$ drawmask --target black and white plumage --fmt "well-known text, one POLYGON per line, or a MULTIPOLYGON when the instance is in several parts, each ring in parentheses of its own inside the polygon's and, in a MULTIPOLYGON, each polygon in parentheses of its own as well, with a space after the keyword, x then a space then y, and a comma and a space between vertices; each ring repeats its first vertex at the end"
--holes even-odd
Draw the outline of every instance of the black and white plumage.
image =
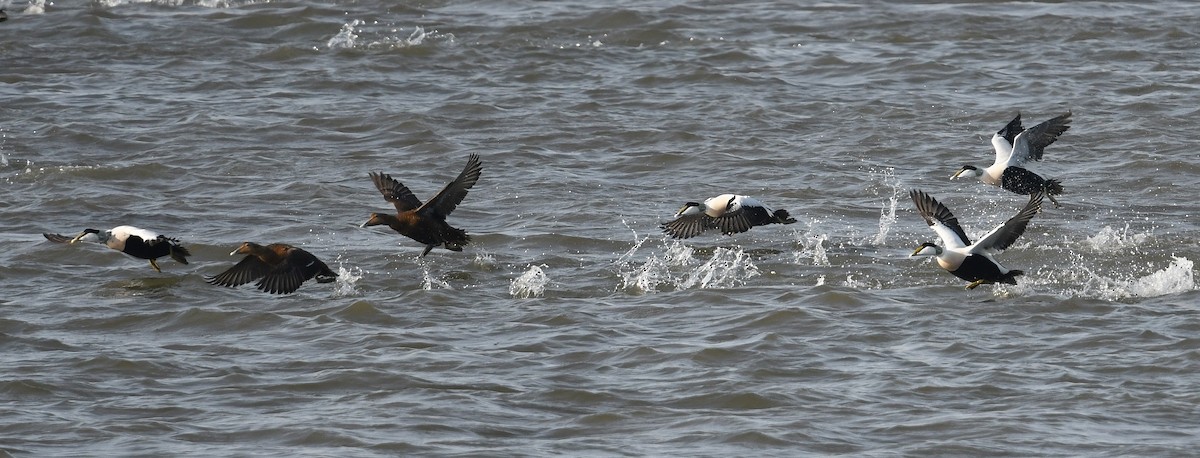
POLYGON ((1034 193, 1024 208, 1016 215, 972 243, 950 210, 931 196, 922 191, 914 189, 910 191, 910 195, 919 213, 942 241, 942 246, 927 242, 919 246, 911 256, 933 256, 941 268, 970 283, 966 289, 973 289, 982 284, 1003 283, 1016 285, 1015 277, 1023 274, 1022 270, 1011 270, 1004 267, 994 259, 993 254, 1008 248, 1022 235, 1031 219, 1039 212, 1043 193, 1034 193))
POLYGON ((977 177, 986 184, 997 186, 1018 194, 1029 195, 1036 193, 1044 193, 1056 207, 1060 206, 1053 196, 1063 193, 1062 183, 1055 179, 1046 179, 1023 167, 1030 160, 1041 161, 1045 147, 1055 142, 1059 136, 1070 128, 1072 113, 1068 112, 1027 129, 1022 128, 1020 113, 1002 129, 994 134, 991 141, 996 154, 994 164, 984 169, 971 165, 965 165, 950 178, 965 176, 977 177))
POLYGON ((44 237, 52 242, 73 244, 82 241, 89 241, 101 243, 112 249, 125 253, 136 258, 147 259, 154 270, 162 272, 156 261, 160 257, 168 256, 184 265, 188 264, 186 257, 191 253, 176 240, 144 229, 123 225, 108 230, 86 229, 73 238, 67 237, 57 234, 43 233, 44 237))
POLYGON ((249 242, 245 242, 229 255, 247 254, 245 258, 227 270, 214 276, 204 278, 208 283, 220 286, 235 287, 257 280, 256 288, 272 294, 288 294, 294 292, 306 281, 315 277, 320 284, 335 281, 338 275, 323 262, 307 251, 287 244, 277 243, 264 246, 249 242))
POLYGON ((723 194, 706 200, 703 204, 695 202, 687 202, 675 215, 675 219, 661 225, 664 232, 677 239, 691 238, 711 229, 719 229, 725 236, 747 231, 753 227, 775 223, 790 224, 797 222, 784 210, 773 210, 761 202, 751 197, 731 194, 723 194))

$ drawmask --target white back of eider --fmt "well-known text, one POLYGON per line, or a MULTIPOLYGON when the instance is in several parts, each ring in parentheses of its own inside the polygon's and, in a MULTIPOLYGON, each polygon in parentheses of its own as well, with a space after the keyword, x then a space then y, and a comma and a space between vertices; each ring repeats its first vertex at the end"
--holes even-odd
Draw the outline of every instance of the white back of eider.
POLYGON ((113 249, 120 251, 124 251, 126 242, 130 236, 136 236, 147 242, 154 240, 158 238, 158 234, 147 230, 131 226, 118 226, 106 232, 108 236, 105 241, 106 245, 113 249))
POLYGON ((712 198, 705 200, 704 205, 706 214, 711 217, 716 218, 724 215, 727 211, 731 212, 740 207, 739 201, 747 197, 731 194, 723 194, 712 198), (733 205, 729 205, 732 198, 734 200, 733 205))

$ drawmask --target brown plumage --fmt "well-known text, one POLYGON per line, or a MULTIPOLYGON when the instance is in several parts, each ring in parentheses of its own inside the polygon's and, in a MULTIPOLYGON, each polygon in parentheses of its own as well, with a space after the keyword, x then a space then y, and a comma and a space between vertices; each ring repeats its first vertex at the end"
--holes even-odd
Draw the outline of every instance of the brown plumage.
POLYGON ((229 255, 248 254, 245 258, 232 267, 221 273, 204 279, 209 283, 220 286, 235 287, 257 280, 256 288, 274 294, 286 294, 294 292, 306 281, 315 277, 320 284, 334 281, 338 275, 330 269, 327 265, 305 250, 286 244, 277 243, 264 246, 250 242, 246 242, 229 255))
POLYGON ((422 257, 429 253, 436 245, 443 245, 447 250, 460 251, 469 242, 469 238, 464 230, 452 227, 446 222, 446 218, 464 198, 480 177, 482 165, 478 155, 471 154, 465 167, 455 180, 446 185, 437 195, 424 204, 405 186, 388 175, 381 173, 370 173, 369 175, 384 198, 395 205, 397 214, 372 213, 369 220, 361 226, 386 225, 399 233, 425 245, 422 257))

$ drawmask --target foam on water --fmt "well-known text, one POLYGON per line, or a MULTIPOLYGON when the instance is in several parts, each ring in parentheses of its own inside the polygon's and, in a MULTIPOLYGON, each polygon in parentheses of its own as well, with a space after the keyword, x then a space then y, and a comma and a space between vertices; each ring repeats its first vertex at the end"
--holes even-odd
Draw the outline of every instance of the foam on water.
POLYGON ((800 235, 797 240, 801 245, 801 249, 793 253, 795 264, 803 264, 805 260, 811 260, 811 265, 816 266, 827 267, 831 266, 824 244, 829 240, 829 235, 824 233, 816 234, 810 231, 800 235))
POLYGON ((332 297, 341 297, 354 296, 360 294, 356 286, 357 282, 363 278, 363 273, 362 269, 356 266, 351 266, 348 268, 343 264, 341 256, 339 254, 337 271, 338 276, 335 282, 332 297))
POLYGON ((326 43, 327 49, 349 49, 355 47, 358 36, 355 29, 364 22, 360 20, 356 19, 348 23, 344 24, 337 34, 330 38, 326 43))
POLYGON ((453 289, 453 287, 447 282, 436 277, 431 271, 429 267, 429 263, 425 262, 423 258, 418 258, 417 261, 422 273, 422 290, 447 289, 453 289))
POLYGON ((629 261, 619 262, 618 267, 621 278, 620 289, 649 293, 656 293, 661 286, 667 285, 676 290, 695 288, 729 288, 743 285, 751 278, 762 274, 751 258, 741 247, 716 247, 709 258, 701 262, 696 259, 694 249, 679 241, 663 238, 664 248, 661 254, 652 254, 640 263, 629 261))
POLYGON ((510 295, 516 298, 526 298, 539 297, 543 296, 549 280, 543 269, 547 267, 546 265, 531 265, 529 269, 511 281, 509 291, 510 295))
POLYGON ((1088 245, 1093 249, 1097 251, 1103 251, 1113 249, 1135 247, 1143 244, 1153 236, 1152 231, 1131 234, 1128 222, 1122 229, 1114 229, 1109 226, 1104 226, 1097 234, 1086 239, 1088 245))
POLYGON ((878 177, 880 184, 890 187, 891 194, 881 207, 879 222, 879 232, 870 240, 870 244, 876 246, 881 246, 885 244, 890 230, 897 220, 896 212, 900 196, 902 192, 899 182, 895 174, 894 168, 887 168, 875 169, 868 171, 873 178, 878 177))

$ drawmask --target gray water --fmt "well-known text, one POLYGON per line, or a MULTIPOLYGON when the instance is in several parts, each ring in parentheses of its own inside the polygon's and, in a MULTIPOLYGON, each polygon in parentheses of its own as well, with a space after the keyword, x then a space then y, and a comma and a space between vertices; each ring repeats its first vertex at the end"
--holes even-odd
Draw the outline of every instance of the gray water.
POLYGON ((181 455, 405 456, 896 456, 1185 456, 1200 446, 1200 329, 1194 263, 1200 256, 1197 198, 1200 74, 1200 15, 1190 2, 747 3, 705 2, 394 2, 128 1, 7 2, 10 19, 0 24, 0 361, 0 449, 17 456, 181 455), (915 212, 906 192, 919 187, 945 202, 975 238, 1016 213, 1025 198, 973 181, 947 179, 964 163, 991 163, 990 136, 1019 111, 1029 126, 1070 110, 1075 123, 1031 170, 1064 181, 1063 208, 1047 207, 1000 262, 1026 272, 1017 284, 964 289, 965 282, 908 253, 935 236, 915 212), (366 173, 389 172, 426 200, 457 174, 471 152, 484 158, 483 177, 448 220, 473 236, 461 254, 438 249, 421 259, 418 244, 382 227, 359 228, 370 212, 389 210, 366 173), (293 243, 323 258, 342 277, 283 296, 212 286, 203 281, 239 260, 227 254, 243 241, 293 243), (728 237, 714 233, 681 242, 665 239, 656 227, 684 203, 730 192, 752 195, 800 220, 728 237), (188 266, 164 258, 160 274, 141 261, 95 244, 53 245, 40 234, 135 225, 179 238, 194 253, 188 266))

